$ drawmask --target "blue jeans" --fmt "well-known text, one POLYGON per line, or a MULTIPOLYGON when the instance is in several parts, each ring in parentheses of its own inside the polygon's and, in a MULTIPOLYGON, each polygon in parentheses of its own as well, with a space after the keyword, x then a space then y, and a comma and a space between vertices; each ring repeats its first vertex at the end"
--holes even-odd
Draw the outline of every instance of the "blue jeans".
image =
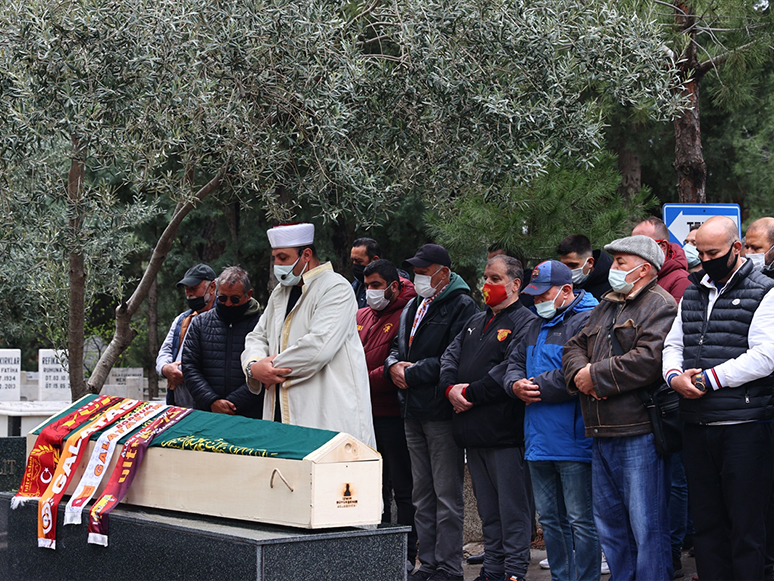
POLYGON ((598 581, 600 577, 601 556, 599 542, 593 516, 592 487, 592 463, 569 461, 529 461, 529 466, 532 479, 536 508, 543 531, 550 567, 552 581, 598 581))
POLYGON ((669 467, 664 457, 656 452, 652 433, 638 436, 594 438, 592 459, 594 516, 600 541, 615 581, 672 581, 670 534, 667 501, 669 494, 669 467))

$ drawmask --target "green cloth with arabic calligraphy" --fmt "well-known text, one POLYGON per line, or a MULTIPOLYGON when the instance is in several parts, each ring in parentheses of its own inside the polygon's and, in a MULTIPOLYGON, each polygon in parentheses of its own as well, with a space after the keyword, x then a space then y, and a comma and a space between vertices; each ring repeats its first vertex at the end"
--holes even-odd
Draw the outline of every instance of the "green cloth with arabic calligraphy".
MULTIPOLYGON (((190 414, 154 438, 149 447, 162 447, 197 450, 231 454, 274 457, 299 460, 321 447, 338 434, 337 432, 288 425, 270 421, 258 420, 237 416, 218 414, 197 410, 193 410, 190 414)), ((85 398, 52 417, 48 423, 86 404, 97 396, 85 398)), ((118 441, 123 443, 143 426, 139 426, 118 441)), ((90 437, 95 441, 102 432, 97 432, 90 437)))

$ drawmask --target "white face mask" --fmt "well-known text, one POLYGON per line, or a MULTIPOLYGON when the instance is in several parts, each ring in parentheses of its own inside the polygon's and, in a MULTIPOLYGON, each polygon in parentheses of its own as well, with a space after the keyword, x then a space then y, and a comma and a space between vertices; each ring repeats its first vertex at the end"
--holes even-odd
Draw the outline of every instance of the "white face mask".
POLYGON ((436 292, 436 287, 433 287, 431 282, 432 276, 435 276, 444 266, 440 266, 433 275, 428 275, 414 274, 414 282, 415 290, 420 297, 429 298, 434 296, 436 292))
POLYGON ((369 306, 376 311, 382 311, 390 304, 390 300, 384 296, 387 289, 366 289, 366 299, 369 306))
POLYGON ((551 320, 555 317, 557 310, 561 309, 565 306, 566 299, 564 299, 559 307, 556 307, 555 302, 560 293, 558 292, 554 299, 535 304, 535 308, 538 316, 547 320, 551 320))
POLYGON ((301 256, 291 265, 279 265, 275 264, 273 267, 274 274, 281 284, 285 286, 295 286, 301 281, 302 276, 308 265, 307 263, 301 273, 298 275, 293 274, 293 269, 300 260, 301 256))
POLYGON ((686 244, 683 248, 687 259, 688 267, 692 268, 698 265, 701 261, 699 257, 698 250, 696 247, 691 244, 686 244))
POLYGON ((760 253, 750 253, 746 254, 746 258, 750 259, 753 264, 753 268, 758 271, 762 271, 767 268, 766 259, 767 254, 771 251, 774 246, 772 246, 766 252, 760 253))
POLYGON ((644 264, 642 263, 627 271, 618 270, 610 268, 608 276, 608 280, 611 286, 614 291, 626 295, 628 295, 634 285, 634 282, 626 282, 626 277, 644 264))
POLYGON ((584 273, 583 270, 588 263, 588 258, 581 267, 571 270, 572 276, 572 281, 574 285, 578 285, 583 283, 587 280, 591 273, 591 271, 584 273))
POLYGON ((754 270, 758 271, 762 271, 766 265, 765 264, 765 253, 759 253, 749 254, 749 253, 745 255, 747 259, 751 260, 754 270))

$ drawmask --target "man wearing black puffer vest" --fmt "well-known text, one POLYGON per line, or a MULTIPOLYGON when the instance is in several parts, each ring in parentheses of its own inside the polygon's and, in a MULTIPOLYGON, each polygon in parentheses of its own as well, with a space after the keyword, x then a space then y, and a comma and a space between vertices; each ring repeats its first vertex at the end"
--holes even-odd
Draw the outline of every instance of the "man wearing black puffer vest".
POLYGON ((706 221, 697 231, 696 242, 704 271, 691 275, 691 283, 681 301, 678 315, 666 340, 663 355, 664 378, 681 396, 681 413, 684 423, 684 459, 696 532, 694 537, 697 572, 702 581, 729 579, 763 579, 766 542, 765 517, 772 486, 774 461, 772 450, 772 435, 774 366, 774 281, 755 270, 752 261, 740 257, 741 244, 736 224, 727 217, 717 216, 706 221))
POLYGON ((532 510, 524 456, 524 402, 508 397, 502 387, 510 346, 518 344, 535 318, 534 314, 519 302, 519 293, 523 274, 521 264, 517 259, 504 255, 496 255, 487 262, 483 292, 487 308, 469 319, 441 357, 440 389, 444 389, 456 413, 452 420, 453 438, 460 448, 466 448, 468 465, 482 523, 485 549, 483 567, 477 581, 522 580, 526 574, 529 563, 532 510))
POLYGON ((184 383, 193 397, 197 409, 219 413, 244 416, 258 419, 262 418, 263 394, 255 395, 247 387, 240 360, 245 343, 245 337, 256 326, 261 314, 257 301, 253 298, 248 274, 240 267, 227 267, 216 280, 216 307, 193 319, 184 341, 182 359, 184 383))

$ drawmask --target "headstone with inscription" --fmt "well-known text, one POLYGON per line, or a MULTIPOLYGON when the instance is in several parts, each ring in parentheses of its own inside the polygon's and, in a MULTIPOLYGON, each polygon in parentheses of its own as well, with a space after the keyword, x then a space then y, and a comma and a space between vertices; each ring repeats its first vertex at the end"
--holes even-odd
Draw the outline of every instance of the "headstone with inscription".
POLYGON ((0 349, 0 401, 20 401, 21 391, 20 385, 21 381, 21 349, 0 349))
POLYGON ((71 401, 71 393, 68 372, 62 364, 67 362, 65 357, 62 353, 57 356, 56 350, 46 349, 39 349, 39 395, 38 399, 41 401, 71 401))

